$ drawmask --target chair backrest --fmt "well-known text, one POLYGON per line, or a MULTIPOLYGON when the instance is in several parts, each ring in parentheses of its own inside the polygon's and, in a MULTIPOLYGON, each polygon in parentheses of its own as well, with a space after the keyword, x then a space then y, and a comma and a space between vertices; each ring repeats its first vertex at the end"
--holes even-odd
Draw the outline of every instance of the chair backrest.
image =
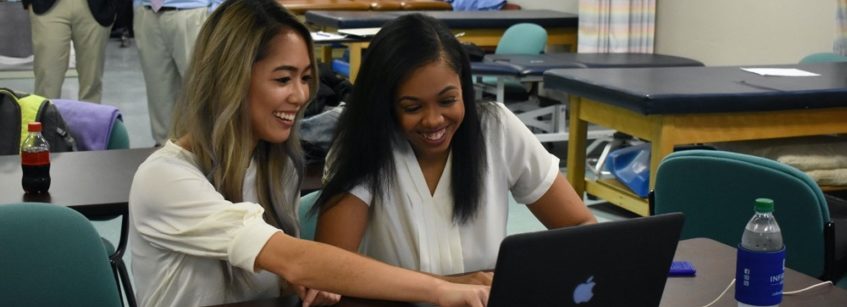
POLYGON ((298 215, 300 227, 300 239, 314 240, 314 237, 316 229, 317 218, 314 216, 308 214, 308 213, 314 205, 320 194, 320 190, 317 190, 300 197, 300 204, 298 210, 298 215))
POLYGON ((823 52, 825 53, 816 53, 810 54, 802 58, 799 63, 804 64, 818 63, 839 62, 847 62, 847 56, 840 55, 833 53, 823 52))
POLYGON ((77 143, 78 149, 83 151, 92 150, 121 149, 125 149, 129 148, 129 138, 126 127, 122 121, 122 116, 119 109, 114 106, 80 101, 60 99, 53 99, 52 101, 57 107, 68 124, 68 127, 77 143))
POLYGON ((0 205, 0 271, 3 275, 0 279, 0 306, 122 306, 121 299, 110 265, 108 255, 97 232, 88 220, 81 214, 67 207, 40 203, 20 203, 18 204, 0 205))
POLYGON ((114 123, 111 130, 107 146, 107 149, 130 149, 130 144, 128 131, 122 119, 117 119, 114 123))
POLYGON ((825 250, 824 229, 830 218, 825 199, 816 183, 804 173, 790 166, 768 159, 743 154, 713 150, 688 150, 669 154, 661 163, 657 171, 652 205, 654 214, 670 212, 682 212, 687 216, 680 239, 708 237, 732 246, 739 245, 745 225, 753 215, 754 198, 763 197, 773 199, 775 204, 774 214, 780 226, 786 248, 786 265, 801 272, 817 277, 824 274, 825 250))
POLYGON ((511 26, 505 31, 496 48, 495 54, 542 54, 547 43, 547 33, 545 29, 538 25, 530 23, 520 23, 511 26))

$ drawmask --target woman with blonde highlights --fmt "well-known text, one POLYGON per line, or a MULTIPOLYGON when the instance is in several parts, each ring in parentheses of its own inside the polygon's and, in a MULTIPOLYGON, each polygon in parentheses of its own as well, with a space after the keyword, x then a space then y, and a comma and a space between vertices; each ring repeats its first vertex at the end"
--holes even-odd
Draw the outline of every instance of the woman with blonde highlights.
POLYGON ((274 0, 228 0, 207 19, 198 38, 182 98, 175 111, 175 123, 170 140, 139 167, 130 192, 130 237, 134 278, 141 306, 168 306, 211 305, 278 296, 287 289, 295 290, 306 305, 334 304, 341 298, 337 293, 353 296, 405 301, 424 301, 446 306, 484 306, 489 288, 453 284, 411 271, 389 266, 324 244, 296 239, 298 229, 295 215, 303 173, 303 160, 295 126, 317 88, 316 68, 309 31, 274 0))

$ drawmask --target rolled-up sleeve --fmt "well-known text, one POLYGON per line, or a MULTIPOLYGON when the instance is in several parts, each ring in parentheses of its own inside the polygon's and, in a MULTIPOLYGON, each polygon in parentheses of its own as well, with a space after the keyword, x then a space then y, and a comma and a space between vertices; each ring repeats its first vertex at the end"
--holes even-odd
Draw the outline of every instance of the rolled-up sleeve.
POLYGON ((144 163, 136 174, 130 196, 130 216, 138 235, 155 248, 164 249, 193 256, 213 258, 227 261, 234 266, 253 272, 256 257, 272 235, 280 230, 266 223, 263 218, 264 209, 257 203, 247 202, 233 203, 223 198, 196 167, 187 162, 171 157, 159 157, 144 163))

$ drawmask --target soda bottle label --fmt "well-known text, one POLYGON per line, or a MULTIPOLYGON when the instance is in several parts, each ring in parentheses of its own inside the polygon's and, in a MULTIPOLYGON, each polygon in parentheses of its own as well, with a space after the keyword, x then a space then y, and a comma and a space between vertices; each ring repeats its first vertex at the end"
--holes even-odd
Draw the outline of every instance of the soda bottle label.
POLYGON ((764 306, 778 305, 781 302, 784 279, 785 247, 778 251, 766 252, 757 252, 751 251, 743 247, 739 244, 737 252, 735 299, 739 302, 751 305, 764 306))
POLYGON ((38 152, 21 152, 21 161, 22 165, 45 165, 50 164, 49 151, 42 151, 38 152))

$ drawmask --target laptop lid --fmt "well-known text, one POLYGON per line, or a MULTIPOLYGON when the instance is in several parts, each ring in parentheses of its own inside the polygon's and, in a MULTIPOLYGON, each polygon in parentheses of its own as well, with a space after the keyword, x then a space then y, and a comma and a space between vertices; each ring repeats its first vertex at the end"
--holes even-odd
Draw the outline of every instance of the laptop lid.
POLYGON ((684 218, 681 212, 661 215, 508 236, 501 244, 489 300, 488 307, 507 306, 659 306, 670 266, 675 252, 684 218))

